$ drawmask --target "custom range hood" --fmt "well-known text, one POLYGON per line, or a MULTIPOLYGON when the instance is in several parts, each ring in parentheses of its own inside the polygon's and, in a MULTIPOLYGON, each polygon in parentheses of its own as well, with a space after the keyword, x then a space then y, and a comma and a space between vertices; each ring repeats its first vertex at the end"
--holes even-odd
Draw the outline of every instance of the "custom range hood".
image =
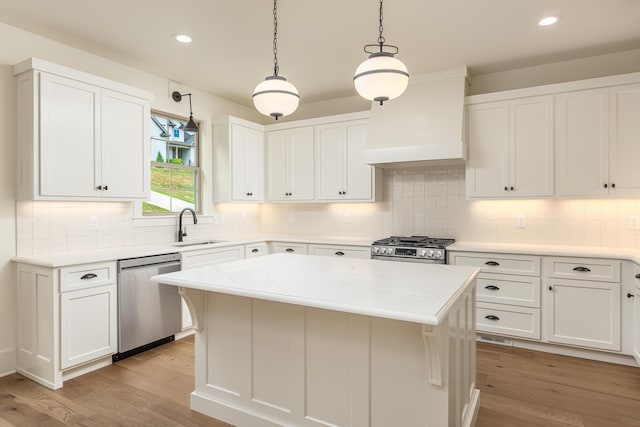
POLYGON ((420 75, 412 75, 406 92, 398 98, 381 105, 377 102, 372 104, 364 155, 365 163, 383 167, 418 166, 436 163, 456 163, 465 161, 467 152, 464 137, 464 100, 468 80, 467 67, 458 68, 420 75))

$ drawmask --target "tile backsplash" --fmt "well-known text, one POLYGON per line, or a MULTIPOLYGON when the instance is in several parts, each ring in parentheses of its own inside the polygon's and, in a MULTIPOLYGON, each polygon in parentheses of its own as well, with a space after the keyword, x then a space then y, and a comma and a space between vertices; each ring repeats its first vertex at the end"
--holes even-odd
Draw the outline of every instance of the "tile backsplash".
MULTIPOLYGON (((629 217, 640 216, 640 199, 540 200, 492 200, 470 201, 465 198, 464 165, 431 167, 384 169, 384 200, 376 203, 285 203, 245 204, 214 204, 213 209, 216 220, 202 221, 188 230, 190 238, 226 238, 259 233, 295 236, 343 236, 375 239, 393 235, 407 235, 416 234, 455 238, 464 241, 640 248, 640 230, 629 228, 629 217), (518 216, 524 221, 524 227, 517 227, 518 216)), ((143 220, 134 220, 132 203, 100 202, 39 202, 17 201, 17 254, 26 256, 55 254, 74 251, 171 242, 175 240, 176 225, 145 225, 143 220), (97 229, 90 228, 92 217, 97 217, 97 229)))

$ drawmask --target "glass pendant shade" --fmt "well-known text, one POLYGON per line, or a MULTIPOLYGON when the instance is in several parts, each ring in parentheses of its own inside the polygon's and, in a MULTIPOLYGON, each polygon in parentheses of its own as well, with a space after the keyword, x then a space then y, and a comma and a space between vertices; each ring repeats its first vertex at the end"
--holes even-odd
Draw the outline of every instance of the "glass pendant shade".
POLYGON ((377 52, 370 55, 368 59, 361 63, 356 70, 353 79, 355 88, 359 95, 366 99, 381 103, 398 97, 407 89, 409 77, 408 71, 404 63, 393 56, 393 54, 386 52, 377 52))
POLYGON ((262 114, 273 117, 277 120, 280 117, 289 115, 295 111, 299 104, 300 97, 296 87, 283 77, 274 75, 268 77, 257 85, 252 95, 255 108, 262 114))

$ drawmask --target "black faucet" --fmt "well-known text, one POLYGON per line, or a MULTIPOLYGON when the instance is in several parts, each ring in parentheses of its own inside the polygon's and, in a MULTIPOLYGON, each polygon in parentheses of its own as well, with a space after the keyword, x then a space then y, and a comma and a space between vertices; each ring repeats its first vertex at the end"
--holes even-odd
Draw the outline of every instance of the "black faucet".
POLYGON ((187 236, 187 235, 186 231, 183 231, 182 226, 182 218, 185 211, 190 211, 193 217, 193 223, 197 225, 197 219, 196 214, 194 210, 189 208, 185 208, 180 212, 179 216, 178 237, 178 242, 182 242, 183 241, 183 237, 187 236))

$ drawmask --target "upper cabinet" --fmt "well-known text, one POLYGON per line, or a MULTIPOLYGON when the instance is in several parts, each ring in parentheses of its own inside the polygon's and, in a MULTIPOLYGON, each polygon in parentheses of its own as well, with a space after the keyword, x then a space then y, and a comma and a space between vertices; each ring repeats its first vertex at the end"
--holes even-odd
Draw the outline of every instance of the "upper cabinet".
POLYGON ((305 126, 290 129, 286 129, 267 132, 266 139, 266 162, 267 172, 266 176, 267 201, 290 201, 313 200, 314 196, 314 131, 313 126, 305 126))
POLYGON ((471 198, 532 197, 553 196, 553 96, 539 96, 504 101, 486 102, 467 105, 467 137, 469 148, 467 167, 467 196, 471 198))
POLYGON ((636 161, 640 156, 640 120, 640 84, 568 92, 557 96, 557 139, 558 195, 565 196, 597 197, 639 195, 640 191, 636 161))
POLYGON ((128 200, 149 198, 149 147, 150 93, 114 82, 34 58, 15 66, 17 134, 16 143, 16 198, 24 200, 128 200))
POLYGON ((316 197, 321 200, 344 201, 365 201, 376 200, 379 196, 376 192, 376 180, 380 178, 380 171, 365 163, 363 158, 367 133, 367 120, 356 120, 352 121, 339 122, 320 125, 315 128, 316 197))
POLYGON ((262 202, 264 198, 264 126, 237 118, 229 116, 214 124, 214 138, 213 142, 214 152, 214 201, 218 202, 241 201, 262 202))

